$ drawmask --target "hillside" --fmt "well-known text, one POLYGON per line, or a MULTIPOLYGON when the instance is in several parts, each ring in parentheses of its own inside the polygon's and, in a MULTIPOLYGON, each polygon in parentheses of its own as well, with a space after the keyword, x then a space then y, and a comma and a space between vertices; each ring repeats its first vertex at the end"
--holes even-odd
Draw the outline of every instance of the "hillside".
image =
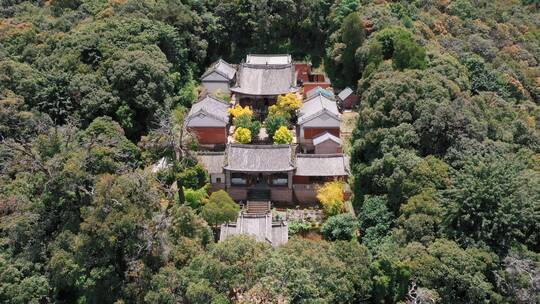
POLYGON ((533 0, 417 0, 413 1, 355 0, 56 0, 44 1, 0 0, 0 303, 540 303, 540 3, 533 0), (201 88, 198 78, 217 58, 239 63, 249 53, 290 54, 295 61, 309 62, 329 76, 336 91, 350 86, 359 98, 359 105, 346 121, 351 140, 344 144, 350 157, 353 214, 326 214, 323 224, 291 225, 289 243, 276 248, 243 236, 216 243, 214 235, 219 224, 236 218, 239 208, 224 191, 209 193, 209 174, 195 157, 196 141, 181 127, 201 88), (157 174, 151 168, 169 158, 171 165, 157 174), (317 237, 310 237, 301 230, 317 231, 317 237))

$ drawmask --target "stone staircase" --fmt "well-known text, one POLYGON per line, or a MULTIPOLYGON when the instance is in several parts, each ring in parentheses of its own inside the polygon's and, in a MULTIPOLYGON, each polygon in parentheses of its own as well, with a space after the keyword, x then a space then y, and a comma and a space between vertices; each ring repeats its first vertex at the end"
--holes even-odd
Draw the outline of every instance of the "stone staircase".
POLYGON ((257 215, 266 214, 270 212, 270 201, 248 201, 245 213, 249 215, 257 215))

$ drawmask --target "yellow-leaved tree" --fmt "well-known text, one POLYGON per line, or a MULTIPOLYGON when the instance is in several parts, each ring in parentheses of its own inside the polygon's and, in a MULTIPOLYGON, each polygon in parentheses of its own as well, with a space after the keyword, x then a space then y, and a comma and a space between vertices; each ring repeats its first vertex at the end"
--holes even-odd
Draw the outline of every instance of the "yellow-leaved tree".
POLYGON ((291 133, 286 126, 281 126, 274 134, 273 139, 275 144, 288 144, 292 143, 293 137, 291 133))
POLYGON ((237 127, 234 133, 234 137, 236 141, 243 144, 247 144, 251 142, 252 139, 250 130, 246 128, 239 127, 238 129, 237 127))
POLYGON ((297 94, 293 93, 289 93, 284 95, 279 95, 276 104, 269 107, 269 113, 272 115, 280 115, 290 119, 292 112, 302 107, 303 104, 301 99, 299 98, 297 94))
POLYGON ((227 111, 234 117, 232 118, 236 118, 240 116, 245 115, 249 116, 250 118, 253 116, 253 112, 251 108, 248 106, 243 107, 238 104, 234 106, 236 107, 231 108, 227 111))
POLYGON ((317 198, 323 206, 323 210, 325 215, 329 217, 335 215, 345 212, 344 195, 344 183, 340 181, 331 181, 325 183, 317 189, 317 198))

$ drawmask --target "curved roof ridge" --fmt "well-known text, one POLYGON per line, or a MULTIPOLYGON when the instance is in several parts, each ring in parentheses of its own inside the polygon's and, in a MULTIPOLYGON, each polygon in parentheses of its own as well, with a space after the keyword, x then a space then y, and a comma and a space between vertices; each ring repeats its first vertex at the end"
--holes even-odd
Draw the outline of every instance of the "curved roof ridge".
POLYGON ((331 158, 344 157, 346 156, 342 153, 338 153, 322 154, 305 154, 299 153, 298 152, 297 157, 312 158, 331 158))

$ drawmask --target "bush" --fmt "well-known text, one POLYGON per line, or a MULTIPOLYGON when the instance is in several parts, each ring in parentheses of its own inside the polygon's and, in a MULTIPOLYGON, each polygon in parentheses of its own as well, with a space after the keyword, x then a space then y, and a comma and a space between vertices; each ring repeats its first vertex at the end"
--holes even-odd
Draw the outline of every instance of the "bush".
POLYGON ((259 121, 254 121, 250 115, 246 114, 243 114, 233 119, 233 123, 235 127, 240 128, 244 128, 249 129, 252 135, 256 137, 259 133, 259 131, 261 127, 261 125, 259 121))
POLYGON ((220 191, 213 192, 210 196, 207 203, 202 208, 201 216, 206 220, 209 225, 216 227, 221 224, 229 221, 233 221, 237 218, 240 208, 229 195, 228 193, 223 190, 218 190, 220 191))
POLYGON ((359 226, 358 222, 355 216, 349 213, 345 213, 330 217, 321 227, 321 231, 324 236, 327 240, 350 240, 354 237, 357 230, 359 226))
POLYGON ((234 137, 236 141, 243 144, 247 144, 251 142, 252 138, 252 135, 250 130, 249 129, 240 127, 241 128, 237 128, 234 133, 234 137))
POLYGON ((182 179, 182 185, 187 188, 194 189, 198 189, 202 187, 207 183, 209 178, 207 173, 203 166, 199 164, 192 167, 187 168, 179 174, 179 178, 182 179))
POLYGON ((273 137, 274 143, 277 144, 288 144, 292 143, 293 137, 291 133, 287 128, 286 126, 281 126, 275 133, 273 137))
POLYGON ((284 116, 280 115, 270 115, 266 118, 265 123, 266 131, 269 137, 269 138, 273 138, 274 135, 277 130, 282 126, 287 126, 288 122, 286 118, 284 116))
POLYGON ((289 236, 300 234, 307 232, 308 232, 311 227, 311 224, 300 220, 295 220, 288 223, 289 229, 289 236))
POLYGON ((285 95, 279 95, 276 104, 269 107, 269 111, 270 115, 277 115, 286 117, 288 119, 290 118, 292 113, 297 110, 303 105, 301 99, 294 93, 289 93, 285 95))
POLYGON ((317 193, 317 198, 323 206, 324 213, 328 216, 336 215, 345 211, 344 200, 343 186, 343 182, 339 181, 333 181, 331 182, 327 182, 322 186, 318 188, 317 193))
POLYGON ((243 115, 247 115, 251 118, 253 116, 253 112, 251 108, 248 106, 243 107, 238 104, 233 108, 231 108, 228 110, 231 115, 235 118, 239 117, 243 115))

